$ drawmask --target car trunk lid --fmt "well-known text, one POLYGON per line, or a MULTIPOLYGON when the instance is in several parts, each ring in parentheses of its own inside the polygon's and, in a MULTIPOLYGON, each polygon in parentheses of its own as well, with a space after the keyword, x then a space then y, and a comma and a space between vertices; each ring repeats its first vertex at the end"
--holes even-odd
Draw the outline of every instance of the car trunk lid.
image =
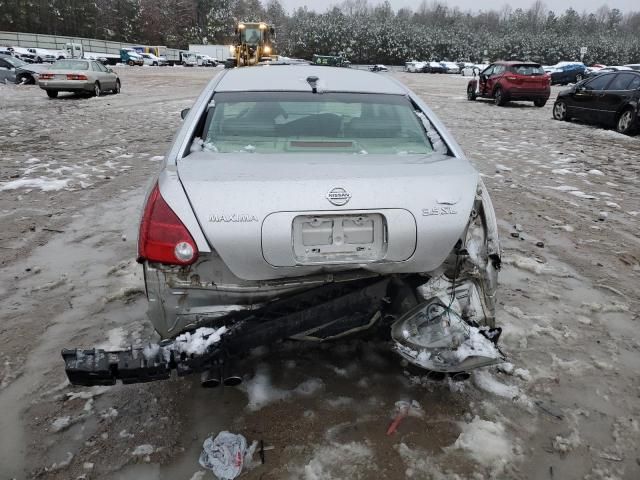
POLYGON ((442 262, 464 230, 475 195, 477 174, 467 161, 440 155, 337 155, 328 160, 326 154, 259 154, 243 153, 225 154, 198 152, 178 161, 178 173, 195 214, 208 241, 230 269, 240 278, 258 280, 356 268, 366 268, 377 271, 427 271, 442 262))

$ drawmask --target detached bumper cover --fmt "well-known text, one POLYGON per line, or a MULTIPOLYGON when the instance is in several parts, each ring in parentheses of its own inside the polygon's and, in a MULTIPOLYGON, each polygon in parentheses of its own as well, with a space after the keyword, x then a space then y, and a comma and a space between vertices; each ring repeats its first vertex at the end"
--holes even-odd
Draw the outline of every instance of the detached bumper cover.
POLYGON ((345 330, 345 323, 351 330, 367 325, 383 310, 391 279, 380 280, 343 285, 327 285, 273 302, 258 312, 238 312, 219 320, 215 327, 225 326, 224 332, 219 341, 196 353, 186 353, 179 337, 160 344, 109 352, 101 349, 63 349, 62 354, 65 364, 65 370, 71 384, 84 386, 103 385, 114 385, 118 379, 125 384, 150 382, 170 378, 172 370, 176 370, 178 377, 215 368, 247 352, 253 348, 297 336, 311 336, 329 338, 345 330))

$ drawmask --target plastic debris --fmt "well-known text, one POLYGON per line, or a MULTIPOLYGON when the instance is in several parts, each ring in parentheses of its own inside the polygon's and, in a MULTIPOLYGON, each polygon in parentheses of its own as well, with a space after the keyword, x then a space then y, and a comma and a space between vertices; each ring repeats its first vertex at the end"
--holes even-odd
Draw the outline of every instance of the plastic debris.
POLYGON ((399 425, 404 418, 408 416, 420 417, 424 417, 424 411, 420 405, 415 399, 410 402, 403 400, 395 402, 395 408, 393 420, 387 430, 386 434, 391 435, 396 432, 399 425))
POLYGON ((242 471, 244 466, 251 463, 253 454, 257 446, 257 442, 253 442, 250 448, 247 448, 247 440, 243 435, 222 431, 214 439, 213 436, 209 437, 204 441, 203 450, 200 456, 199 461, 200 465, 205 468, 211 470, 216 477, 221 480, 232 480, 239 476, 242 471))

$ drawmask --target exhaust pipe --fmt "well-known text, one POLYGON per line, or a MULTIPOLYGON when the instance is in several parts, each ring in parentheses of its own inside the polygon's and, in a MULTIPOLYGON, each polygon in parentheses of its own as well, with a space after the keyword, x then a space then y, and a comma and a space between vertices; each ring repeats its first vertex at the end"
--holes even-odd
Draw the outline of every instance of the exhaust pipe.
POLYGON ((224 386, 231 387, 239 386, 242 382, 242 377, 238 375, 234 374, 230 374, 229 363, 224 363, 222 367, 222 377, 224 386))
POLYGON ((222 382, 221 368, 214 367, 201 373, 201 386, 204 388, 214 388, 219 386, 222 382))

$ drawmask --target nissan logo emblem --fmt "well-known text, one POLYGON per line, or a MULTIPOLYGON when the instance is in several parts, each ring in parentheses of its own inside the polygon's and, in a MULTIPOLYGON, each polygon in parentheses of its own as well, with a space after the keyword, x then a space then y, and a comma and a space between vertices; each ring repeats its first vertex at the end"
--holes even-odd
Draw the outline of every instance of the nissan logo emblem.
POLYGON ((327 192, 326 198, 334 205, 338 206, 342 206, 348 203, 352 195, 342 187, 336 187, 327 192))

